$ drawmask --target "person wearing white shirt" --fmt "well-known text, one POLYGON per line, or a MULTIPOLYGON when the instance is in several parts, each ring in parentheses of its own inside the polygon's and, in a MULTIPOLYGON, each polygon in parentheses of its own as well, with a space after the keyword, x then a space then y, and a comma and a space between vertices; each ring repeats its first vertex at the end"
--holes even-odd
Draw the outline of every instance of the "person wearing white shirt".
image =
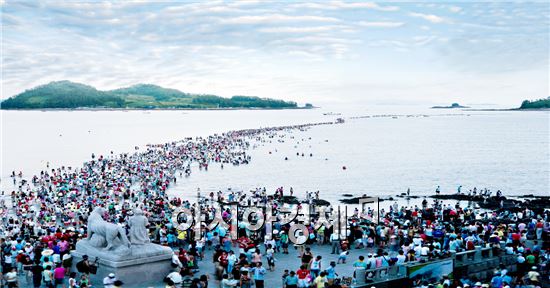
POLYGON ((421 246, 423 241, 422 242, 422 238, 419 237, 421 236, 415 235, 414 239, 413 237, 413 242, 415 246, 421 246))
POLYGON ((426 245, 422 247, 420 251, 421 256, 425 257, 429 255, 428 254, 430 251, 429 247, 427 247, 426 245))
POLYGON ((183 265, 179 259, 178 255, 177 255, 174 253, 173 252, 172 259, 172 264, 177 267, 182 268, 183 266, 183 265))
POLYGON ((397 265, 404 264, 406 260, 406 256, 404 255, 404 251, 402 250, 400 250, 398 255, 396 256, 397 260, 396 263, 397 265))
POLYGON ((114 273, 110 273, 108 276, 103 279, 103 282, 104 288, 113 288, 114 286, 114 284, 117 280, 114 273))
POLYGON ((181 284, 183 280, 183 278, 179 272, 178 271, 174 271, 170 273, 166 276, 166 277, 170 279, 174 283, 176 287, 179 287, 181 284))
POLYGON ((372 256, 374 255, 370 253, 369 252, 368 257, 366 260, 367 267, 368 269, 372 269, 376 268, 376 259, 372 256))
POLYGON ((228 263, 227 271, 230 275, 231 274, 235 263, 237 262, 237 257, 234 253, 233 251, 230 251, 227 259, 228 263))
POLYGON ((330 239, 332 246, 332 250, 331 254, 339 254, 340 252, 340 237, 338 233, 336 232, 335 232, 331 234, 330 239))
POLYGON ((519 253, 517 259, 517 263, 520 264, 524 263, 526 259, 525 258, 521 253, 519 253))

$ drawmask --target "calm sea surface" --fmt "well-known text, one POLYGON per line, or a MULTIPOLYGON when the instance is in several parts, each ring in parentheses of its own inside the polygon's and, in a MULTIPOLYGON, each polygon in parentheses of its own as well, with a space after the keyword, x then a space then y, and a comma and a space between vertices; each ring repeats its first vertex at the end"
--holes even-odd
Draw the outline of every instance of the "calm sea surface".
POLYGON ((14 188, 8 176, 12 170, 21 171, 28 177, 46 167, 48 161, 51 167, 79 166, 93 154, 130 152, 149 143, 163 143, 191 136, 204 136, 229 130, 330 121, 338 117, 346 118, 345 124, 315 127, 304 132, 296 131, 286 135, 283 143, 276 141, 264 143, 251 151, 252 161, 249 165, 236 166, 226 165, 223 170, 217 163, 205 171, 194 170, 190 177, 182 179, 170 190, 171 194, 186 197, 195 193, 199 187, 201 191, 218 191, 231 187, 247 191, 255 187, 265 187, 272 192, 277 186, 293 187, 296 195, 304 195, 305 191, 320 191, 323 198, 330 201, 340 200, 342 194, 381 196, 404 192, 409 187, 415 194, 431 194, 439 184, 444 192, 454 192, 459 184, 465 190, 486 187, 495 191, 500 188, 506 195, 536 194, 550 195, 549 112, 473 112, 454 110, 436 110, 414 107, 377 107, 360 107, 305 110, 231 111, 131 111, 127 112, 93 111, 1 111, 1 163, 2 189, 8 192, 14 188), (349 117, 396 114, 404 116, 355 119, 349 117), (328 112, 341 112, 342 116, 322 115, 328 112))

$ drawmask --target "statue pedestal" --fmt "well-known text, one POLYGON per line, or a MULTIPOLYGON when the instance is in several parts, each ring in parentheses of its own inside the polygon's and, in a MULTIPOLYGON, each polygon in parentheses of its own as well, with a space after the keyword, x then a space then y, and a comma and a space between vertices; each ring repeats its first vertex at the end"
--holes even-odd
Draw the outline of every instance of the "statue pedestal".
POLYGON ((118 247, 114 250, 109 251, 94 247, 86 240, 82 240, 76 243, 76 250, 70 252, 73 258, 73 271, 77 271, 75 264, 82 260, 82 255, 88 255, 91 264, 98 258, 98 270, 95 275, 91 274, 90 277, 91 283, 102 286, 104 277, 111 273, 115 273, 117 279, 125 283, 125 286, 133 287, 137 285, 141 286, 147 284, 162 284, 163 278, 172 271, 171 260, 173 253, 170 248, 155 244, 133 245, 129 248, 125 247, 118 247))

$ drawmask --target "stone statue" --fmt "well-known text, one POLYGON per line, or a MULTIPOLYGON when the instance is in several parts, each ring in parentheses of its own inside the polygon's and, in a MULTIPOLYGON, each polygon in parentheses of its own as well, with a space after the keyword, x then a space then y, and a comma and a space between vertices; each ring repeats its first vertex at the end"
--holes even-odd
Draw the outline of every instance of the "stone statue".
POLYGON ((129 218, 128 223, 130 227, 129 232, 129 237, 131 245, 142 245, 150 243, 150 239, 148 233, 147 227, 149 223, 148 222, 147 217, 144 216, 142 210, 137 207, 134 211, 134 216, 129 218))
POLYGON ((91 275, 92 284, 100 284, 104 278, 113 273, 131 287, 143 287, 143 283, 157 283, 173 269, 171 265, 173 253, 171 248, 151 243, 147 235, 147 228, 148 222, 142 211, 138 209, 134 210, 135 215, 130 218, 128 222, 130 227, 128 237, 125 229, 115 224, 105 221, 102 216, 107 211, 103 208, 96 207, 88 217, 88 238, 78 241, 74 250, 70 252, 74 260, 72 269, 76 269, 76 263, 87 257, 98 260, 98 266, 97 275, 91 275))
POLYGON ((129 248, 130 246, 125 230, 121 227, 115 224, 105 221, 102 216, 107 211, 101 207, 96 207, 91 213, 88 218, 88 223, 87 227, 88 231, 87 238, 88 242, 93 246, 97 248, 103 248, 106 250, 115 250, 121 247, 129 248))

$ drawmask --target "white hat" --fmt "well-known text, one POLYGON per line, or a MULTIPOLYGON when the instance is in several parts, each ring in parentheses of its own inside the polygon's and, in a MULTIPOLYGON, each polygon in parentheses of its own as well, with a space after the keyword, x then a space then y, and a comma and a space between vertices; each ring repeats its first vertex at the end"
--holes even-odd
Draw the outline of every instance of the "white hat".
POLYGON ((115 278, 115 274, 113 273, 111 273, 107 276, 110 278, 115 278))

